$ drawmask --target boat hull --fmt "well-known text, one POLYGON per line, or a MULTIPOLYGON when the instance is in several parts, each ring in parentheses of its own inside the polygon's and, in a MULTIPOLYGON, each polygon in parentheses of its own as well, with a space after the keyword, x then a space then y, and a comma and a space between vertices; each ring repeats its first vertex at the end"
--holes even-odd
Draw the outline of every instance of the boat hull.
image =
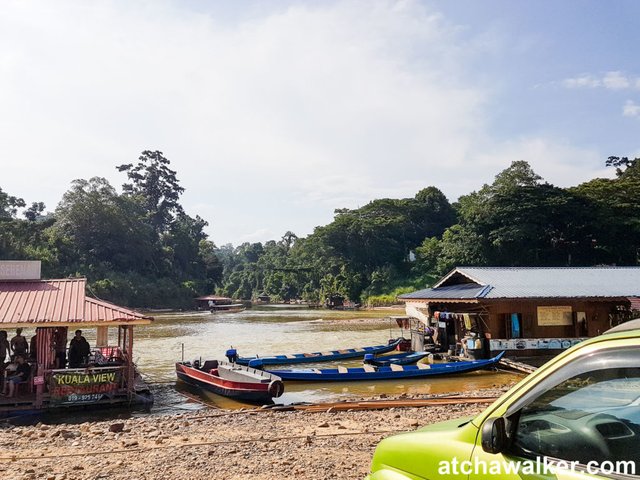
POLYGON ((486 360, 466 361, 418 366, 419 365, 398 366, 394 367, 386 366, 375 369, 357 368, 333 369, 307 369, 273 370, 268 372, 275 375, 286 381, 299 381, 310 382, 319 381, 330 382, 353 381, 372 381, 422 378, 465 373, 490 367, 499 362, 504 352, 493 358, 486 360))
POLYGON ((255 368, 259 368, 265 365, 282 365, 336 361, 354 358, 361 358, 368 354, 377 354, 386 353, 394 350, 402 339, 398 339, 387 345, 370 346, 366 347, 336 350, 325 352, 305 353, 285 355, 280 355, 260 357, 240 357, 235 360, 237 364, 251 366, 255 368))
MULTIPOLYGON (((272 402, 272 399, 281 395, 284 391, 284 387, 281 380, 277 377, 273 375, 269 375, 268 381, 258 383, 250 380, 242 381, 225 379, 201 370, 179 361, 176 365, 176 374, 179 380, 200 389, 243 402, 260 404, 272 402)), ((242 367, 248 372, 250 370, 246 367, 242 367)))
POLYGON ((371 360, 365 362, 375 366, 387 366, 391 364, 400 365, 409 365, 414 364, 429 355, 429 352, 424 352, 414 353, 403 353, 396 355, 392 355, 385 357, 377 357, 371 360))

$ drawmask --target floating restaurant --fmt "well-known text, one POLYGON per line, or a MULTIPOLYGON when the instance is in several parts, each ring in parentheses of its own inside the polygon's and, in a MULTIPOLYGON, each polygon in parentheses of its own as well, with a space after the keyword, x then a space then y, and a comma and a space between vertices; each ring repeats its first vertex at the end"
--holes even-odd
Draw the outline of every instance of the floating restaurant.
POLYGON ((444 348, 475 358, 489 358, 503 351, 512 356, 552 356, 587 338, 596 336, 631 318, 633 312, 640 309, 640 267, 539 268, 535 267, 457 267, 438 281, 433 287, 402 295, 398 298, 405 303, 406 315, 405 322, 410 323, 413 349, 419 351, 433 339, 444 348))
MULTIPOLYGON (((0 328, 11 336, 11 330, 34 330, 26 353, 15 345, 27 343, 18 333, 1 363, 3 384, 14 375, 12 366, 25 360, 29 367, 29 375, 14 385, 14 396, 0 396, 0 416, 11 416, 23 413, 48 411, 81 407, 152 405, 152 395, 137 371, 133 360, 134 326, 151 324, 153 319, 133 311, 86 295, 86 278, 75 278, 44 280, 40 278, 40 261, 0 261, 0 328), (95 345, 90 346, 82 334, 81 329, 95 329, 95 345), (7 353, 12 359, 7 366, 7 353)), ((4 340, 5 345, 0 345, 0 351, 7 350, 8 342, 4 340)))

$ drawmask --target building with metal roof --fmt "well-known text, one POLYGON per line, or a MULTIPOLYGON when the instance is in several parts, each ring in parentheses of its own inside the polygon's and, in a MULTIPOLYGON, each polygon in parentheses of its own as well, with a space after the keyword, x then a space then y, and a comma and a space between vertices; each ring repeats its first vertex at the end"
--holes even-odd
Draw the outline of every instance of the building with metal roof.
POLYGON ((612 327, 629 319, 632 311, 640 306, 640 267, 456 267, 430 288, 402 295, 398 298, 405 302, 407 315, 434 329, 443 345, 457 345, 456 351, 483 350, 475 353, 480 357, 506 350, 529 355, 561 350, 582 339, 600 334, 612 327))
POLYGON ((133 357, 133 326, 151 323, 153 319, 140 313, 86 295, 86 278, 76 278, 45 280, 40 279, 40 262, 0 261, 0 331, 17 328, 16 339, 23 329, 33 329, 31 342, 22 349, 10 352, 12 358, 22 356, 31 368, 31 375, 24 383, 28 384, 29 392, 19 398, 4 398, 0 400, 0 415, 10 415, 16 412, 91 405, 127 405, 141 401, 150 401, 150 393, 138 382, 133 357), (97 329, 95 346, 91 346, 79 332, 69 341, 69 328, 78 329, 87 327, 97 329), (109 327, 117 328, 117 342, 110 343, 109 327))

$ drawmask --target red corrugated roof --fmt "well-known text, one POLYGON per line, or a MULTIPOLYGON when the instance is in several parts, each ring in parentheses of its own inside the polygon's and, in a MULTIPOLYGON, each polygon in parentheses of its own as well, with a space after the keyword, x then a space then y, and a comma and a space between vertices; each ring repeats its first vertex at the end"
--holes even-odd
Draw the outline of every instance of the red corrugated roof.
POLYGON ((131 310, 102 301, 91 298, 85 296, 86 278, 52 280, 0 282, 0 325, 17 324, 71 324, 113 322, 129 322, 146 323, 151 321, 151 317, 146 317, 131 310))
POLYGON ((132 310, 127 309, 108 302, 86 297, 85 300, 85 321, 89 322, 110 321, 130 321, 144 319, 151 320, 151 318, 138 313, 132 310))

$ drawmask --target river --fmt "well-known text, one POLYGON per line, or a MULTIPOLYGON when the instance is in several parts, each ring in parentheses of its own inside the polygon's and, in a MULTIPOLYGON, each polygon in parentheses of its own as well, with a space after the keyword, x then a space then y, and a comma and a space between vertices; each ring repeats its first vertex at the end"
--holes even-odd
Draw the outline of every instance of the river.
MULTIPOLYGON (((402 315, 404 311, 332 311, 284 307, 276 305, 250 309, 237 313, 186 312, 154 314, 155 320, 152 325, 136 328, 134 358, 141 372, 152 385, 157 400, 153 410, 160 412, 199 408, 203 406, 200 402, 219 408, 238 408, 247 406, 213 394, 198 396, 196 391, 176 382, 174 363, 181 359, 183 347, 185 361, 198 358, 226 360, 223 353, 232 345, 243 356, 324 351, 333 349, 386 344, 389 338, 399 337, 403 333, 394 322, 383 318, 389 315, 402 315)), ((382 394, 435 394, 467 391, 504 385, 521 378, 514 374, 480 371, 446 378, 387 381, 370 384, 366 382, 330 383, 287 383, 284 395, 277 399, 276 403, 313 402, 324 402, 356 397, 369 397, 382 394)), ((360 359, 340 362, 346 366, 362 364, 360 359)))

